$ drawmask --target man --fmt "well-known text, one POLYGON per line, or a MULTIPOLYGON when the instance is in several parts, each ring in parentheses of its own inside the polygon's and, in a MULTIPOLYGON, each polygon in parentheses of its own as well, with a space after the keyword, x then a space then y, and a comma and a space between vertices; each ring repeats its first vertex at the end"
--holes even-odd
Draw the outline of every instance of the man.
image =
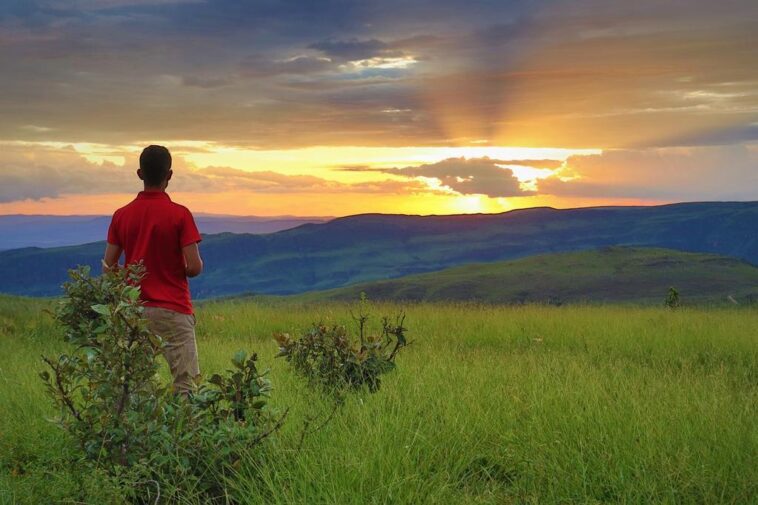
POLYGON ((104 270, 117 267, 122 251, 125 255, 125 265, 143 261, 147 273, 141 283, 141 296, 150 330, 162 337, 166 345, 164 353, 172 373, 174 392, 185 395, 192 391, 199 369, 194 327, 196 322, 191 301, 187 278, 199 275, 203 267, 198 247, 201 238, 191 213, 187 208, 171 201, 165 190, 173 175, 171 154, 164 146, 151 145, 142 150, 137 175, 144 183, 144 190, 130 203, 114 213, 109 229, 103 265, 104 270))

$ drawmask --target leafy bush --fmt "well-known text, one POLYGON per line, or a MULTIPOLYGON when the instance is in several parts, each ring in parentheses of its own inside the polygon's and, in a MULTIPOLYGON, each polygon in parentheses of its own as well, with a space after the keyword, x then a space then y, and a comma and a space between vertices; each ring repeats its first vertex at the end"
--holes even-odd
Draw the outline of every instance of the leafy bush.
POLYGON ((366 385, 371 392, 379 391, 381 383, 381 376, 395 368, 395 356, 407 343, 404 324, 405 314, 401 313, 391 322, 389 317, 383 317, 381 321, 381 331, 376 334, 367 334, 368 315, 365 294, 361 294, 360 315, 354 316, 359 328, 357 341, 349 335, 347 328, 341 325, 314 324, 312 328, 299 338, 292 338, 288 333, 276 333, 274 337, 279 346, 279 357, 285 357, 297 373, 307 378, 309 382, 331 392, 339 392, 346 389, 356 389, 366 385))
POLYGON ((681 303, 680 299, 680 295, 677 289, 673 287, 670 287, 666 298, 664 303, 666 307, 673 310, 679 307, 681 303))
POLYGON ((224 494, 223 474, 230 465, 236 465, 242 453, 257 445, 283 423, 286 412, 278 419, 265 407, 270 385, 264 373, 258 372, 255 353, 249 358, 240 350, 232 360, 233 368, 224 375, 215 375, 188 397, 176 395, 159 379, 157 358, 164 347, 159 337, 148 330, 139 298, 138 284, 144 273, 143 266, 135 265, 92 278, 86 266, 70 272, 71 281, 64 285, 65 295, 57 307, 55 318, 65 331, 64 340, 75 347, 71 353, 44 359, 51 369, 40 373, 49 395, 60 410, 60 424, 79 445, 82 462, 107 474, 120 484, 126 496, 136 500, 154 499, 209 501, 224 494))

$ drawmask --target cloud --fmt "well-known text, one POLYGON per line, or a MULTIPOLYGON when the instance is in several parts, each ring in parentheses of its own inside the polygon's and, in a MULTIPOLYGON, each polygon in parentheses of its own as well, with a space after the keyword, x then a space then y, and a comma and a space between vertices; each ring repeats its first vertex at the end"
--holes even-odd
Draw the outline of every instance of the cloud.
POLYGON ((563 165, 563 161, 552 159, 520 159, 516 160, 492 160, 499 165, 506 165, 520 166, 543 169, 555 169, 559 168, 563 165))
POLYGON ((535 194, 531 191, 522 189, 520 182, 514 175, 512 170, 499 166, 501 161, 485 158, 449 158, 436 163, 398 168, 373 168, 358 166, 341 167, 343 171, 380 172, 410 178, 420 177, 438 180, 440 184, 460 194, 467 195, 484 195, 495 198, 503 197, 526 196, 535 194))
POLYGON ((379 57, 389 57, 391 58, 404 56, 402 52, 396 49, 391 49, 387 43, 377 39, 362 40, 356 39, 348 40, 327 40, 311 44, 307 47, 320 51, 330 58, 345 61, 350 61, 367 60, 379 57))
POLYGON ((184 76, 181 83, 185 86, 209 89, 221 87, 230 85, 232 82, 229 78, 223 77, 211 77, 207 78, 195 76, 184 76))
POLYGON ((669 148, 629 150, 610 150, 597 155, 573 156, 567 159, 564 168, 551 177, 538 181, 538 193, 543 194, 597 198, 621 198, 654 199, 670 201, 713 200, 758 200, 758 146, 716 146, 711 147, 669 148))
POLYGON ((207 167, 200 170, 178 172, 177 182, 172 185, 177 191, 202 192, 218 192, 242 190, 265 193, 340 193, 344 192, 367 193, 402 193, 424 191, 429 191, 428 186, 416 182, 402 183, 395 181, 379 181, 348 184, 307 175, 287 175, 272 171, 247 171, 226 167, 207 167))
POLYGON ((260 55, 253 55, 244 59, 241 64, 241 75, 248 77, 264 77, 288 74, 297 75, 301 75, 317 73, 332 70, 336 68, 336 64, 328 58, 306 55, 301 55, 289 58, 276 60, 272 60, 260 55))
POLYGON ((187 3, 201 3, 206 0, 46 0, 43 4, 45 7, 53 9, 65 9, 100 10, 122 8, 152 6, 160 6, 173 5, 187 3))
MULTIPOLYGON (((14 149, 6 147, 0 165, 0 203, 60 197, 66 195, 87 195, 137 192, 142 188, 135 169, 108 162, 92 163, 71 149, 44 150, 14 149)), ((178 156, 174 156, 174 176, 170 182, 169 191, 193 193, 219 193, 240 191, 275 194, 311 193, 318 194, 355 193, 405 194, 435 191, 419 181, 401 181, 385 180, 348 184, 307 175, 287 175, 272 171, 248 171, 225 167, 210 167, 198 169, 188 165, 178 156)))
POLYGON ((0 59, 5 79, 0 79, 0 139, 48 140, 128 144, 143 138, 207 140, 266 148, 336 145, 421 146, 463 144, 485 138, 493 145, 593 148, 631 148, 737 143, 755 140, 758 118, 758 47, 753 41, 758 5, 754 0, 730 0, 728 6, 709 0, 578 0, 573 2, 457 0, 348 0, 300 1, 48 0, 0 1, 0 59), (378 117, 377 110, 413 109, 407 118, 378 117), (43 125, 47 132, 29 130, 28 125, 43 125))
POLYGON ((0 164, 0 202, 20 201, 27 199, 38 200, 44 198, 52 198, 65 194, 93 194, 119 191, 134 185, 135 172, 126 170, 111 163, 93 164, 71 151, 50 152, 40 153, 16 151, 5 149, 0 164))

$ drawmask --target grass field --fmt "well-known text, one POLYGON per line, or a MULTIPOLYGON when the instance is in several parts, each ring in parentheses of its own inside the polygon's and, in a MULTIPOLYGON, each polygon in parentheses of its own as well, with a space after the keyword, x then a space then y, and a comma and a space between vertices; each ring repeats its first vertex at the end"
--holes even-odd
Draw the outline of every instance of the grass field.
MULTIPOLYGON (((758 311, 751 309, 683 309, 564 306, 491 307, 468 305, 419 304, 406 307, 412 343, 398 358, 398 369, 387 376, 379 394, 354 393, 327 426, 305 438, 301 450, 296 450, 305 417, 328 411, 328 403, 307 389, 275 355, 272 331, 298 332, 319 319, 349 322, 348 305, 334 303, 325 305, 260 304, 230 301, 204 304, 198 311, 198 344, 204 373, 225 369, 231 353, 240 348, 258 351, 274 382, 273 405, 291 410, 286 426, 264 449, 253 453, 228 481, 229 493, 245 503, 419 504, 588 503, 758 503, 758 311)), ((118 500, 70 463, 72 452, 61 431, 46 419, 54 416, 37 375, 41 353, 51 354, 63 348, 50 318, 41 312, 47 302, 0 297, 0 503, 101 503, 118 500)), ((374 314, 392 313, 399 307, 379 303, 374 314)))

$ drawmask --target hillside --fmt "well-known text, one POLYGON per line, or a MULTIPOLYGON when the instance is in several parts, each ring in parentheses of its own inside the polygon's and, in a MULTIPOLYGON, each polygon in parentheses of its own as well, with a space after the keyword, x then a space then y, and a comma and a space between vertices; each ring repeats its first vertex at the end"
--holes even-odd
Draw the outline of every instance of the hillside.
POLYGON ((491 303, 542 303, 557 304, 583 302, 596 303, 615 302, 662 303, 670 286, 674 286, 680 291, 683 303, 729 303, 728 296, 741 303, 758 301, 758 268, 742 261, 716 255, 657 249, 608 247, 592 251, 541 255, 515 260, 483 264, 472 264, 431 273, 409 276, 391 280, 362 283, 332 290, 303 294, 296 298, 303 300, 357 300, 363 291, 373 300, 414 301, 477 301, 491 303))
MULTIPOLYGON (((434 271, 474 262, 492 262, 546 253, 585 250, 614 245, 669 248, 685 251, 721 254, 758 264, 758 202, 696 203, 648 207, 614 207, 559 210, 548 208, 524 209, 501 214, 444 216, 360 215, 336 219, 322 224, 307 224, 288 230, 266 235, 230 234, 206 235, 201 247, 206 266, 205 274, 192 281, 193 294, 197 299, 250 292, 269 294, 289 294, 334 288, 356 283, 434 271)), ((0 252, 0 292, 38 296, 58 294, 68 268, 87 263, 98 269, 104 243, 48 249, 30 248, 0 252)))

